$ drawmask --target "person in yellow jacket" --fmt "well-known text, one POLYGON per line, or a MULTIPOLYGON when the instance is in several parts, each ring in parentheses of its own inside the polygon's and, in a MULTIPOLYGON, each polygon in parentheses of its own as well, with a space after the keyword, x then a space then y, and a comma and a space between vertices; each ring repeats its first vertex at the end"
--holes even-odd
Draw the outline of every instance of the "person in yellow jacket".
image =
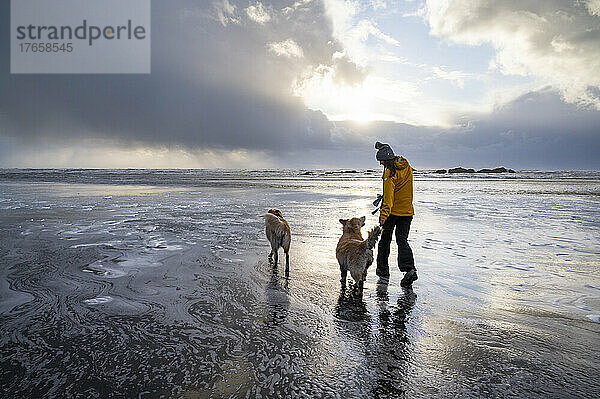
POLYGON ((383 229, 382 235, 378 245, 377 264, 376 274, 380 277, 380 282, 389 282, 389 268, 388 261, 392 236, 395 228, 395 235, 398 248, 398 266, 401 272, 407 272, 401 281, 401 286, 408 287, 418 278, 414 262, 413 253, 407 241, 414 212, 413 201, 413 172, 412 168, 406 159, 395 155, 391 147, 387 144, 376 142, 375 147, 378 151, 375 158, 384 166, 383 178, 383 201, 380 213, 379 222, 383 229))

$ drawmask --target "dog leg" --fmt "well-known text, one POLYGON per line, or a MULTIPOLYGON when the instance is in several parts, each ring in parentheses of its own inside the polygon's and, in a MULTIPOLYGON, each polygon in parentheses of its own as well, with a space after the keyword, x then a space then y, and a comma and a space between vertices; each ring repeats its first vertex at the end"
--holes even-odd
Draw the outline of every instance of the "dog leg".
POLYGON ((363 289, 362 284, 359 284, 359 288, 355 291, 355 298, 358 300, 362 300, 363 296, 363 289))
POLYGON ((272 241, 270 242, 272 251, 271 249, 270 260, 275 264, 273 265, 277 265, 278 261, 278 246, 276 242, 272 241))
POLYGON ((274 265, 277 265, 278 263, 278 250, 274 250, 274 265))
POLYGON ((286 270, 289 269, 289 254, 286 250, 285 254, 286 258, 286 270))
POLYGON ((346 285, 347 274, 347 270, 341 270, 341 279, 340 281, 343 287, 347 286, 346 285))

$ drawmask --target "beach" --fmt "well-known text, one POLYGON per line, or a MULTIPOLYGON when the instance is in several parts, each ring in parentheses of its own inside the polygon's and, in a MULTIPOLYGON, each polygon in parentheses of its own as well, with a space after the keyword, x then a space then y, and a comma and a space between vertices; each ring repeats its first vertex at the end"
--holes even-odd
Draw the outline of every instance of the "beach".
POLYGON ((341 289, 335 248, 341 233, 340 218, 368 216, 363 234, 378 222, 371 203, 381 191, 380 170, 338 171, 110 170, 2 170, 0 174, 0 397, 145 397, 217 398, 221 397, 542 398, 597 398, 600 391, 600 172, 520 172, 510 175, 439 175, 426 171, 415 172, 414 217, 409 238, 420 277, 409 290, 401 288, 394 241, 390 258, 390 284, 378 286, 374 266, 370 267, 362 298, 341 289), (281 264, 274 268, 267 259, 270 249, 261 215, 270 208, 280 208, 292 229, 289 276, 281 264))

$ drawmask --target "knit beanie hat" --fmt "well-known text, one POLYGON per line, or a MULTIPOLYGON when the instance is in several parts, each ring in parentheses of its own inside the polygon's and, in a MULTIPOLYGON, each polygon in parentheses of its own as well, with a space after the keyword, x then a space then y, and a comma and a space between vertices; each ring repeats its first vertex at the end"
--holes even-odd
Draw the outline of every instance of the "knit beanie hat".
POLYGON ((395 155, 391 147, 387 144, 386 144, 379 142, 375 142, 375 147, 378 151, 376 155, 376 160, 381 161, 391 160, 395 158, 395 155))

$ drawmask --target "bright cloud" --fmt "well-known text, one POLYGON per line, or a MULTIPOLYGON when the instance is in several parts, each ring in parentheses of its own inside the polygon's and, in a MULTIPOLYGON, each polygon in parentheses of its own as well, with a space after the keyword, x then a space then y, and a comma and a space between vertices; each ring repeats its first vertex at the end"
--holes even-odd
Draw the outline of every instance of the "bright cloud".
POLYGON ((336 67, 321 65, 307 71, 306 75, 294 82, 294 94, 302 98, 307 106, 312 109, 318 109, 326 113, 331 120, 350 120, 362 122, 378 120, 411 123, 417 125, 451 125, 453 112, 448 109, 457 110, 456 104, 444 103, 434 99, 429 99, 422 93, 418 84, 414 82, 387 79, 373 74, 367 75, 361 83, 351 85, 338 81, 336 67), (424 103, 429 105, 423 108, 424 103))
POLYGON ((372 8, 376 10, 379 9, 386 9, 387 7, 387 3, 383 0, 371 0, 371 4, 372 8))
MULTIPOLYGON (((361 17, 362 8, 360 2, 347 0, 325 0, 325 10, 332 22, 333 36, 342 44, 348 55, 352 60, 360 65, 367 65, 373 54, 373 46, 366 42, 371 38, 391 46, 400 46, 399 41, 387 33, 382 32, 374 19, 361 17)), ((384 8, 382 4, 377 2, 372 5, 374 10, 384 8)))
POLYGON ((221 0, 223 1, 218 1, 214 3, 214 7, 216 11, 217 18, 222 25, 226 26, 231 23, 239 24, 240 20, 235 14, 236 6, 232 4, 227 0, 221 0))
POLYGON ((587 7, 591 15, 600 16, 600 0, 588 0, 586 4, 587 7))
POLYGON ((281 56, 289 58, 302 58, 304 54, 302 49, 295 41, 291 39, 286 40, 281 42, 270 42, 266 45, 268 50, 278 56, 281 56))
POLYGON ((514 0, 491 2, 483 0, 427 0, 427 20, 431 28, 431 33, 454 42, 475 45, 491 43, 497 51, 490 68, 495 68, 505 74, 531 76, 539 80, 540 84, 548 84, 559 89, 566 101, 593 106, 600 110, 600 32, 598 14, 600 10, 600 0, 590 0, 586 2, 567 2, 556 0, 525 2, 514 0))
MULTIPOLYGON (((296 80, 293 90, 296 95, 302 97, 308 108, 320 110, 335 121, 345 118, 356 120, 383 120, 424 125, 448 126, 452 124, 453 115, 484 106, 462 103, 455 98, 450 99, 432 92, 431 87, 440 86, 449 81, 454 88, 462 90, 468 81, 478 78, 476 74, 445 66, 412 61, 403 56, 404 45, 395 37, 400 31, 383 31, 393 28, 389 25, 382 24, 386 29, 380 28, 379 22, 390 21, 387 2, 372 1, 368 3, 350 0, 324 0, 325 10, 332 23, 332 36, 343 46, 343 51, 335 53, 331 64, 312 66, 304 75, 296 80)), ((425 15, 425 6, 419 5, 419 15, 425 15)), ((414 4, 403 8, 414 9, 414 4)))
POLYGON ((260 2, 255 2, 257 3, 246 8, 246 12, 249 18, 253 21, 261 25, 263 25, 271 20, 271 16, 269 12, 265 6, 260 2))
POLYGON ((372 21, 368 20, 361 20, 356 26, 352 34, 362 41, 366 41, 370 35, 392 45, 397 46, 400 44, 397 40, 390 36, 380 31, 376 24, 372 21))
POLYGON ((432 70, 436 76, 442 79, 451 81, 459 87, 464 88, 465 80, 471 78, 471 74, 466 73, 462 71, 455 70, 451 71, 447 71, 441 67, 433 66, 432 70))
POLYGON ((297 10, 308 10, 308 7, 313 0, 298 0, 291 6, 287 6, 282 9, 283 15, 287 15, 297 10))

